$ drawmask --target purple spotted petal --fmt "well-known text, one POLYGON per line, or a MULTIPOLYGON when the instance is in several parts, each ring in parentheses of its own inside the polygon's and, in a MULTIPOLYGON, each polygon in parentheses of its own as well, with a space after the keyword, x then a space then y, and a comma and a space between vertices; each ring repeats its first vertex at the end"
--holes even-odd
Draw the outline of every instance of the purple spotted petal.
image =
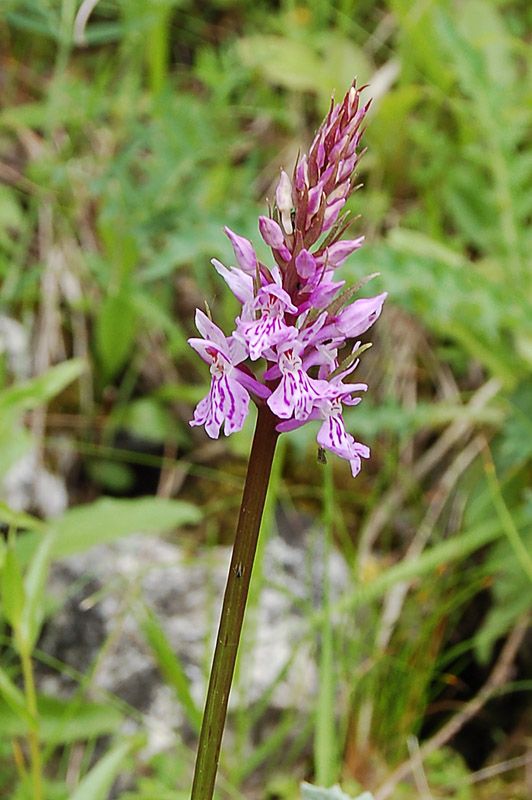
POLYGON ((245 388, 237 381, 224 374, 219 377, 213 376, 211 387, 208 394, 198 403, 194 413, 194 419, 190 422, 190 426, 197 426, 204 425, 207 433, 213 440, 218 438, 221 425, 224 424, 224 433, 228 435, 242 429, 244 422, 249 410, 249 395, 245 388))
POLYGON ((361 457, 369 459, 370 451, 366 445, 356 442, 353 436, 346 431, 344 422, 341 413, 339 412, 327 414, 327 415, 319 430, 317 437, 318 444, 344 458, 350 462, 353 477, 356 477, 361 467, 361 457))
POLYGON ((303 420, 308 418, 315 404, 319 401, 336 393, 336 387, 332 387, 327 382, 309 377, 303 369, 300 355, 303 349, 303 344, 295 338, 278 346, 279 358, 278 366, 282 375, 281 381, 267 402, 272 411, 281 419, 287 419, 293 416, 297 419, 303 420))
POLYGON ((270 408, 280 419, 287 419, 293 416, 298 420, 307 420, 316 401, 326 396, 330 389, 329 384, 325 381, 310 378, 303 370, 299 370, 292 372, 287 372, 282 378, 278 386, 267 401, 270 408))
POLYGON ((261 357, 268 348, 292 338, 296 329, 292 326, 287 326, 282 317, 283 316, 272 316, 264 312, 259 320, 248 322, 243 321, 241 318, 237 318, 237 329, 234 334, 235 338, 245 344, 248 349, 250 358, 254 361, 261 357))

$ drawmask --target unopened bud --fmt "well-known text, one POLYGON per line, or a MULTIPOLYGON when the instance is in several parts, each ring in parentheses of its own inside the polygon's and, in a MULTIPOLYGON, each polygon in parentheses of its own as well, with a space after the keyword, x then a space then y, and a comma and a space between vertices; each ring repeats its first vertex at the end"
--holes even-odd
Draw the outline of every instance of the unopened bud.
POLYGON ((277 250, 285 261, 289 261, 291 257, 291 254, 286 245, 283 232, 279 224, 272 219, 264 216, 259 216, 259 229, 262 237, 267 245, 277 250))
POLYGON ((276 198, 277 206, 281 214, 281 218, 284 230, 288 234, 293 234, 293 228, 291 214, 293 205, 292 192, 292 187, 290 179, 285 171, 281 169, 281 175, 279 183, 276 190, 276 198))
POLYGON ((231 242, 233 247, 236 259, 241 269, 250 274, 255 274, 257 261, 255 252, 252 243, 247 239, 235 233, 226 226, 224 230, 231 242))

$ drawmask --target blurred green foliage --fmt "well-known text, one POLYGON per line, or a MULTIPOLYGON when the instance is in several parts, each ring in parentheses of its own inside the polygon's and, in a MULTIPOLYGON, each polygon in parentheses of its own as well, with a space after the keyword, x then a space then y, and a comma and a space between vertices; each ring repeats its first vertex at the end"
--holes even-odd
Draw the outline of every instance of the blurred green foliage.
MULTIPOLYGON (((27 360, 0 346, 0 480, 21 456, 37 448, 53 462, 67 438, 84 476, 75 496, 86 503, 52 523, 0 506, 0 518, 12 531, 2 551, 4 661, 0 675, 0 761, 6 764, 5 797, 39 799, 29 776, 15 770, 5 741, 40 732, 48 796, 66 798, 60 752, 79 737, 89 743, 112 731, 127 709, 82 703, 70 710, 55 699, 38 697, 38 724, 31 700, 30 656, 41 626, 48 563, 89 543, 140 529, 164 533, 202 517, 195 509, 217 491, 229 510, 198 527, 227 540, 250 431, 205 455, 203 434, 188 427, 192 407, 206 390, 208 376, 185 342, 193 331, 193 310, 207 300, 219 324, 228 330, 237 308, 210 266, 209 258, 233 259, 222 225, 257 240, 256 218, 274 189, 280 165, 290 169, 299 150, 307 146, 335 88, 339 97, 356 74, 374 98, 361 174, 365 186, 349 203, 367 243, 342 270, 353 283, 366 273, 381 272, 365 291, 389 291, 389 304, 378 325, 376 344, 358 369, 372 391, 348 419, 352 430, 373 448, 373 460, 356 484, 335 464, 335 493, 309 458, 314 432, 304 429, 291 435, 275 486, 278 502, 322 517, 352 568, 353 592, 331 616, 306 608, 323 682, 315 708, 301 718, 288 711, 275 732, 253 745, 253 730, 268 702, 238 719, 237 747, 223 767, 228 795, 260 771, 265 796, 296 797, 298 769, 376 786, 391 766, 407 757, 405 740, 420 733, 432 704, 449 689, 452 674, 474 658, 490 664, 496 642, 531 610, 532 465, 532 359, 532 10, 528 2, 365 0, 253 2, 249 0, 99 0, 87 20, 75 0, 4 0, 0 29, 1 68, 0 147, 0 316, 20 322, 29 337, 27 360), (136 497, 135 470, 140 466, 185 474, 180 501, 136 497), (467 609, 480 609, 489 590, 489 608, 465 636, 454 635, 467 609), (91 502, 101 491, 120 496, 91 502), (54 740, 53 718, 65 723, 54 740), (314 738, 312 765, 305 747, 314 738)), ((188 752, 175 763, 172 756, 154 758, 129 800, 186 797, 188 752)), ((198 716, 181 668, 150 609, 138 610, 156 662, 195 726, 198 716)), ((120 741, 91 770, 85 760, 84 775, 70 799, 103 797, 137 742, 120 741)), ((443 757, 425 764, 433 796, 473 797, 464 765, 443 757)), ((474 797, 517 797, 520 790, 498 782, 492 793, 479 788, 474 797)), ((273 577, 258 573, 258 590, 273 577)))

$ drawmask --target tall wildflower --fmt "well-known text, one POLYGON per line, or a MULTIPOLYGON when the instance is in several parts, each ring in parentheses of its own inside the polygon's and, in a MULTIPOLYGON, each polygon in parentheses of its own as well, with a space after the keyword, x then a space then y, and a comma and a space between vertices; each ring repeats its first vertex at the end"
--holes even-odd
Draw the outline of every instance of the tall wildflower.
POLYGON ((269 266, 259 261, 251 241, 226 228, 238 266, 227 267, 214 258, 213 265, 242 305, 231 336, 226 336, 203 311, 196 311, 196 325, 201 336, 189 340, 191 345, 210 366, 212 381, 209 392, 196 407, 191 425, 203 426, 210 437, 217 438, 222 427, 226 436, 242 428, 252 399, 258 406, 257 423, 251 449, 206 700, 190 800, 212 800, 228 702, 273 457, 278 434, 317 420, 317 444, 348 460, 354 477, 359 473, 362 458, 369 458, 369 448, 346 431, 342 408, 358 404, 367 384, 350 381, 361 351, 359 338, 379 316, 386 293, 367 299, 352 300, 359 286, 344 289, 344 281, 336 279, 336 270, 363 244, 363 238, 341 239, 349 224, 342 210, 354 187, 354 172, 360 157, 359 146, 368 105, 360 105, 360 93, 354 83, 340 105, 332 104, 307 153, 298 159, 291 178, 282 170, 270 215, 258 217, 259 232, 272 254, 269 266))
POLYGON ((227 228, 238 266, 226 267, 215 259, 213 264, 243 306, 232 335, 228 337, 199 310, 195 321, 202 338, 188 340, 210 367, 213 380, 209 394, 197 405, 191 425, 204 425, 209 436, 216 439, 223 424, 226 436, 241 429, 248 413, 250 396, 258 405, 266 403, 278 420, 277 432, 287 431, 316 419, 321 421, 317 436, 318 444, 348 460, 354 477, 360 472, 361 458, 369 458, 370 450, 346 431, 342 413, 344 405, 356 405, 368 385, 348 381, 358 362, 359 337, 375 322, 381 311, 386 292, 368 299, 353 300, 357 287, 344 289, 345 281, 336 279, 336 271, 363 242, 364 237, 341 239, 349 224, 342 208, 356 187, 353 182, 361 154, 359 146, 368 105, 360 104, 360 93, 354 82, 341 103, 332 104, 307 153, 298 158, 291 177, 282 169, 270 215, 258 217, 259 234, 272 251, 272 264, 261 264, 250 241, 227 228), (247 362, 262 362, 262 372, 251 368, 247 362), (350 352, 344 350, 348 341, 355 341, 350 352))

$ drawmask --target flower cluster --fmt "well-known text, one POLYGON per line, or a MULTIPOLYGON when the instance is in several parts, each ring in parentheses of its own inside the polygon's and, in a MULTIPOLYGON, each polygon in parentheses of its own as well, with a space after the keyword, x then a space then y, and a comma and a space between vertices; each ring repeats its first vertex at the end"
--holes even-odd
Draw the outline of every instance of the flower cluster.
POLYGON ((226 267, 214 258, 213 264, 243 306, 232 335, 228 337, 201 310, 196 312, 196 325, 202 338, 192 338, 188 342, 210 366, 212 382, 208 395, 199 402, 190 425, 204 425, 208 435, 216 439, 223 423, 226 436, 241 429, 248 414, 250 395, 257 404, 266 403, 279 420, 277 431, 291 430, 311 420, 322 420, 317 436, 319 445, 350 461, 353 476, 359 473, 362 458, 369 458, 369 448, 355 440, 346 430, 342 414, 343 405, 357 405, 361 399, 356 393, 367 390, 367 384, 349 382, 349 377, 358 364, 359 338, 379 316, 386 294, 352 301, 360 285, 344 290, 345 281, 335 280, 336 271, 363 242, 363 238, 341 239, 349 224, 342 209, 354 187, 354 172, 361 154, 357 149, 363 132, 362 124, 369 104, 360 105, 360 91, 354 83, 341 104, 332 104, 307 153, 298 158, 292 178, 282 170, 270 216, 259 216, 259 233, 272 252, 274 265, 269 267, 258 260, 252 242, 227 228, 238 266, 226 267), (266 360, 266 368, 259 380, 245 360, 266 360), (344 351, 348 340, 356 341, 346 356, 344 351))

